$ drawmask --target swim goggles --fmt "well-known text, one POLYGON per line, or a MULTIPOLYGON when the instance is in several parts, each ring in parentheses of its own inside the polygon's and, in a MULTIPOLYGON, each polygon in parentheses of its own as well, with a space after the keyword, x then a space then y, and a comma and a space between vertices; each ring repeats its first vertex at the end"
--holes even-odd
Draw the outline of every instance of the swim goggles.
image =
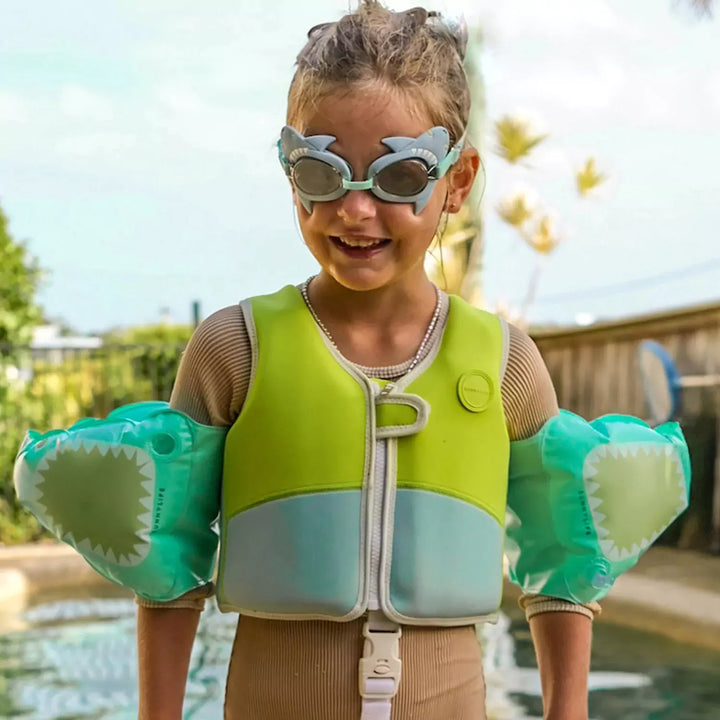
POLYGON ((370 163, 365 180, 353 180, 353 169, 345 159, 326 149, 337 139, 332 135, 320 135, 305 137, 291 126, 285 126, 281 132, 278 148, 280 162, 296 191, 299 199, 308 212, 312 212, 312 203, 337 200, 350 190, 367 190, 383 201, 395 203, 415 203, 415 215, 422 211, 432 194, 435 182, 446 174, 448 170, 459 158, 464 143, 465 135, 450 149, 450 134, 444 127, 437 126, 416 138, 402 137, 388 137, 381 142, 391 151, 370 163))

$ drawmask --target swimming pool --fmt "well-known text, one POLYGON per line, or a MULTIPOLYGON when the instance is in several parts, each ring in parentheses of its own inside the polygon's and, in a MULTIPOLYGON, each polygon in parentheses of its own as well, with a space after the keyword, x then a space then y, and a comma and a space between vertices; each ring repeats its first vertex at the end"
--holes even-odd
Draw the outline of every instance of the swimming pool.
MULTIPOLYGON (((106 597, 44 600, 21 615, 22 629, 0 635, 0 718, 26 718, 34 720, 132 720, 136 719, 135 605, 126 597, 106 597)), ((590 678, 590 716, 595 720, 716 720, 720 715, 720 654, 675 643, 664 638, 597 622, 593 652, 593 671, 590 678)), ((528 628, 520 613, 510 606, 495 626, 485 626, 480 633, 484 645, 489 717, 495 720, 539 720, 542 716, 539 684, 528 628)), ((222 716, 225 676, 236 617, 219 613, 209 605, 202 618, 191 660, 185 718, 195 720, 219 720, 222 716)))

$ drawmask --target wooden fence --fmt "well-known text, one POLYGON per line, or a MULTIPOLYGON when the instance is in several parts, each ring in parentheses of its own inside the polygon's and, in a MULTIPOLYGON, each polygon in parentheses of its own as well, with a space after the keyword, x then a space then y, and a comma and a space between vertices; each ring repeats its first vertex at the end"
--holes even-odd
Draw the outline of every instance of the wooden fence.
MULTIPOLYGON (((661 343, 670 354, 682 376, 712 376, 720 373, 720 303, 572 329, 538 329, 531 333, 544 358, 554 382, 560 405, 589 419, 615 411, 645 417, 646 409, 638 363, 638 349, 642 340, 651 339, 661 343)), ((709 547, 714 551, 720 551, 720 463, 719 442, 720 387, 713 388, 697 386, 682 389, 681 423, 688 437, 693 463, 693 487, 691 512, 682 524, 677 543, 695 547, 709 547)))

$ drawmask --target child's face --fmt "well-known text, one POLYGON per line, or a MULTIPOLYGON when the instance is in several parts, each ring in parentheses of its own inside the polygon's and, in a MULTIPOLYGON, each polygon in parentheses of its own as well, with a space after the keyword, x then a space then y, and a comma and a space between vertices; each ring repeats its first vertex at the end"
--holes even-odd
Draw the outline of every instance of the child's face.
MULTIPOLYGON (((305 242, 325 273, 343 286, 355 290, 371 290, 395 284, 421 282, 425 279, 424 258, 439 223, 445 202, 451 174, 437 181, 431 199, 420 213, 415 214, 413 203, 386 203, 367 191, 350 191, 335 201, 315 202, 311 214, 296 200, 299 222, 305 242)), ((305 135, 332 135, 337 139, 328 149, 344 158, 354 170, 356 180, 364 179, 370 162, 389 151, 380 141, 391 136, 418 137, 435 124, 425 112, 410 105, 400 94, 378 88, 328 96, 320 102, 315 111, 298 129, 305 135)))

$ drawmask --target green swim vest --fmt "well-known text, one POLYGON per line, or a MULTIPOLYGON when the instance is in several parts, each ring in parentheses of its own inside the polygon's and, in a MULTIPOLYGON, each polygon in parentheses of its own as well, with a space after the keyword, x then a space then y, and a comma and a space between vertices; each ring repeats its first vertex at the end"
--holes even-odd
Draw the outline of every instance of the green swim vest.
POLYGON ((387 616, 399 623, 460 625, 471 623, 498 610, 502 588, 502 557, 509 454, 509 443, 500 394, 503 335, 500 320, 453 297, 441 345, 386 393, 339 354, 316 325, 296 287, 287 287, 275 294, 253 298, 242 305, 254 353, 251 386, 241 414, 229 432, 225 448, 222 505, 222 533, 218 599, 221 609, 270 618, 350 620, 367 611, 371 585, 378 578, 378 603, 387 616), (385 467, 383 496, 379 497, 377 468, 385 467), (376 457, 381 450, 385 440, 384 464, 376 457))

